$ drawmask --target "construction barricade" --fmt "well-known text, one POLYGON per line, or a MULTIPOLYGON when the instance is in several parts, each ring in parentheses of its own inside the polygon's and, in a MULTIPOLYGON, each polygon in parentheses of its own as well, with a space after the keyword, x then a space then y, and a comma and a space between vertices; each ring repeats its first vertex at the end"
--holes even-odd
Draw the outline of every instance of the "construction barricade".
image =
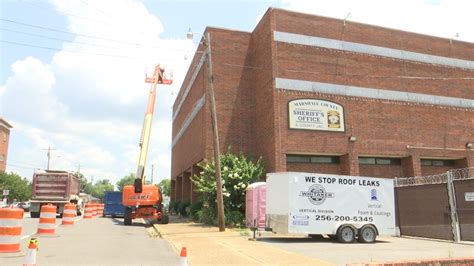
POLYGON ((90 219, 93 218, 93 207, 91 203, 87 203, 85 206, 84 217, 82 218, 86 219, 90 219))
POLYGON ((99 203, 98 205, 98 209, 97 216, 103 216, 104 209, 104 205, 103 203, 99 203))
POLYGON ((37 239, 33 238, 31 238, 29 242, 28 249, 23 265, 24 266, 36 266, 36 259, 38 247, 38 243, 37 239))
POLYGON ((56 213, 57 208, 56 206, 49 203, 49 204, 41 206, 41 209, 39 223, 37 233, 39 235, 52 235, 55 233, 56 213))
POLYGON ((93 203, 93 211, 92 216, 94 217, 98 216, 97 215, 98 204, 97 203, 93 203))
POLYGON ((0 208, 0 253, 11 253, 20 251, 20 244, 22 228, 22 222, 24 211, 23 209, 15 208, 0 208))
POLYGON ((67 203, 66 205, 65 203, 62 220, 62 225, 74 225, 74 223, 76 216, 76 205, 72 203, 67 203))

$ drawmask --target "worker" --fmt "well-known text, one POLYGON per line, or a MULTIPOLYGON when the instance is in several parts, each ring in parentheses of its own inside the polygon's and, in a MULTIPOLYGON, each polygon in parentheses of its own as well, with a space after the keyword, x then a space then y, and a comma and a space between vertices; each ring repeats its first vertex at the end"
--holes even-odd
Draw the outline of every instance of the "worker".
POLYGON ((164 71, 165 71, 164 67, 162 68, 159 63, 155 68, 155 72, 158 73, 158 83, 163 83, 164 75, 164 71))

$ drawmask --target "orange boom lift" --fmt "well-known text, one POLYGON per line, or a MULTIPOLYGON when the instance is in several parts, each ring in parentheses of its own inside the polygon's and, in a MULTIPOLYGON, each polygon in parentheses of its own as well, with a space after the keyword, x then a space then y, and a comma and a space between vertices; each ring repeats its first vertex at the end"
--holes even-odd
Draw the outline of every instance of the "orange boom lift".
POLYGON ((145 83, 152 83, 149 95, 139 147, 140 147, 140 153, 136 178, 133 185, 128 185, 124 187, 122 200, 125 208, 124 219, 124 225, 131 225, 133 219, 140 218, 147 218, 159 220, 163 223, 168 223, 168 218, 164 213, 162 202, 162 194, 158 186, 144 183, 144 172, 147 159, 148 150, 150 139, 152 122, 156 95, 156 85, 159 84, 169 85, 173 82, 171 74, 170 77, 165 76, 164 69, 162 69, 159 64, 155 68, 152 78, 145 76, 145 83))

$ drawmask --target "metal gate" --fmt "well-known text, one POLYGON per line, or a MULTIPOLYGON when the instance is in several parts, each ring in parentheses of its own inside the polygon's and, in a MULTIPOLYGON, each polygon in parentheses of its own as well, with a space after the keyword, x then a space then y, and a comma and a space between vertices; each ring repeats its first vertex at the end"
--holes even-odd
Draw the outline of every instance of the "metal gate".
POLYGON ((458 242, 462 240, 469 241, 474 241, 474 168, 453 169, 443 174, 421 177, 399 178, 395 178, 396 192, 397 222, 400 228, 401 235, 424 237, 431 238, 451 240, 458 242))

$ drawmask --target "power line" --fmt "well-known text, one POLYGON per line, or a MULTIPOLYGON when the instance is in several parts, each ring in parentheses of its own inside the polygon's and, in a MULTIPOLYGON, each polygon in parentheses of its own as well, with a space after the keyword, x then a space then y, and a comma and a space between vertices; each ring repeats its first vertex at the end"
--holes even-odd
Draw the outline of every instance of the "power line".
POLYGON ((1 21, 3 21, 20 25, 37 28, 50 31, 58 32, 62 33, 75 35, 84 37, 102 40, 113 42, 128 44, 130 45, 143 46, 143 44, 129 42, 111 39, 94 36, 85 34, 71 32, 52 28, 41 26, 34 25, 26 23, 16 21, 7 19, 0 18, 1 21))
POLYGON ((14 164, 7 163, 6 165, 10 167, 18 168, 23 169, 31 169, 33 170, 38 169, 42 169, 38 167, 27 167, 14 164))
POLYGON ((103 15, 108 16, 104 11, 90 4, 83 0, 80 0, 80 2, 98 11, 103 14, 103 15))
MULTIPOLYGON (((88 18, 71 13, 62 11, 60 12, 66 15, 89 21, 106 25, 113 26, 113 25, 104 21, 101 21, 93 19, 88 18)), ((34 4, 30 2, 22 2, 31 6, 32 6, 43 9, 51 10, 51 8, 45 6, 34 4)))
POLYGON ((46 39, 57 40, 72 43, 76 43, 86 45, 96 46, 99 47, 108 48, 119 49, 119 47, 106 46, 102 45, 95 44, 77 41, 73 41, 65 39, 51 37, 39 34, 37 34, 25 32, 13 30, 10 29, 0 28, 1 30, 6 31, 12 32, 20 34, 28 35, 46 39))
POLYGON ((27 166, 38 168, 40 167, 35 167, 34 165, 24 162, 12 159, 8 159, 8 161, 12 161, 12 162, 27 166))
POLYGON ((85 54, 89 55, 98 56, 113 57, 125 59, 145 59, 143 58, 137 57, 133 57, 121 55, 102 54, 100 53, 91 53, 75 51, 66 50, 55 48, 50 47, 33 45, 29 44, 14 42, 2 40, 0 40, 0 42, 6 43, 14 45, 21 46, 36 48, 45 49, 47 50, 60 51, 72 53, 85 54))

